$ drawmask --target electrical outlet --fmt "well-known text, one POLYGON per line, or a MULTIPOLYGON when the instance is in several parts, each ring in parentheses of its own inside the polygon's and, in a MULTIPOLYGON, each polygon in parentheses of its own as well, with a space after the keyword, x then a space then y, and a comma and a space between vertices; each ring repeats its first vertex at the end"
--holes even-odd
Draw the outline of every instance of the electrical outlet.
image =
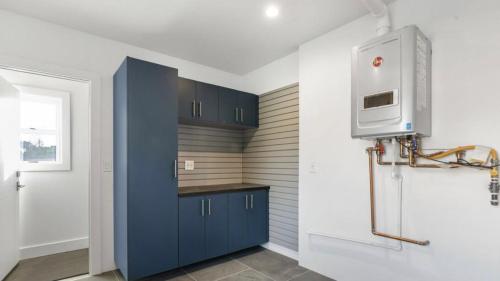
POLYGON ((186 160, 185 163, 185 170, 193 170, 195 169, 194 162, 193 160, 186 160))

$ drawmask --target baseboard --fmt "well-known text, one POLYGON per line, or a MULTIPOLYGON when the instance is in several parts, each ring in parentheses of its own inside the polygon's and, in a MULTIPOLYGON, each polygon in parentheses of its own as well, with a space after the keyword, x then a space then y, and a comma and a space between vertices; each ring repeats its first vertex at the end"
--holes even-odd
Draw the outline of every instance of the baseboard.
POLYGON ((299 257, 298 252, 287 248, 276 244, 271 242, 270 242, 263 245, 261 246, 271 251, 281 254, 290 258, 298 261, 299 257))
POLYGON ((25 259, 32 258, 54 254, 64 252, 88 248, 89 246, 89 241, 88 237, 82 237, 84 238, 79 238, 68 240, 54 242, 42 244, 26 246, 20 248, 20 255, 21 259, 25 259))

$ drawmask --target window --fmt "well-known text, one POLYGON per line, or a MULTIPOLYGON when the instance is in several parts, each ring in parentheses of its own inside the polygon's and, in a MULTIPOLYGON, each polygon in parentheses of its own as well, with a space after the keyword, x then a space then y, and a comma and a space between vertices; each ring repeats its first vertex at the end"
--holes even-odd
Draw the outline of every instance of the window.
POLYGON ((16 87, 20 92, 20 152, 21 170, 26 171, 41 171, 70 170, 70 97, 68 92, 16 85, 16 87))

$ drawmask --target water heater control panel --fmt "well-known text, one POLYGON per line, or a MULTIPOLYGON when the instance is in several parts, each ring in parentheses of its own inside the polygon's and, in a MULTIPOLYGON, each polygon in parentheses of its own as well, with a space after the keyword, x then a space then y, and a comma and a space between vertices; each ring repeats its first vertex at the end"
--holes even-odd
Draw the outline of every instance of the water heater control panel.
POLYGON ((431 43, 416 26, 409 26, 376 38, 359 46, 354 47, 352 51, 351 120, 351 134, 353 138, 363 138, 372 139, 386 137, 411 135, 426 136, 431 136, 431 43))

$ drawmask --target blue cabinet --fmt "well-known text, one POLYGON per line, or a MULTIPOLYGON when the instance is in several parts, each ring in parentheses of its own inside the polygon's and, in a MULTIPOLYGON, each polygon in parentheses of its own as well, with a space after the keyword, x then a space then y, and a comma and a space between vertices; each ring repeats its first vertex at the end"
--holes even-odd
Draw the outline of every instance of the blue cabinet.
POLYGON ((229 194, 229 226, 228 230, 229 234, 229 249, 231 252, 262 244, 268 241, 269 224, 268 205, 268 190, 255 190, 257 191, 243 192, 238 192, 229 194))
POLYGON ((259 99, 257 95, 252 94, 210 84, 196 81, 184 78, 179 78, 178 83, 179 100, 178 104, 179 110, 179 122, 186 124, 205 125, 217 127, 248 128, 254 128, 258 127, 259 99))
POLYGON ((205 196, 194 196, 192 197, 183 197, 179 199, 179 265, 182 266, 190 264, 205 259, 205 205, 204 207, 205 200, 205 196))
POLYGON ((190 124, 212 125, 217 123, 219 119, 219 87, 209 84, 183 78, 179 78, 178 81, 178 114, 180 122, 190 124))
POLYGON ((172 68, 127 57, 114 76, 114 195, 114 237, 115 261, 126 280, 134 280, 178 267, 178 211, 177 180, 174 168, 177 155, 177 70, 172 68))
POLYGON ((246 127, 258 127, 259 103, 259 96, 251 94, 242 92, 238 93, 238 102, 239 120, 240 124, 246 127))
POLYGON ((228 222, 228 198, 227 194, 212 194, 203 196, 193 196, 181 197, 179 200, 179 265, 183 266, 207 259, 223 255, 228 253, 228 242, 227 238, 228 222))
POLYGON ((268 230, 269 223, 268 222, 268 190, 259 190, 257 191, 252 191, 249 195, 250 204, 248 214, 248 241, 250 245, 259 245, 264 243, 269 240, 268 235, 269 231, 268 230))
POLYGON ((228 253, 228 194, 213 194, 206 196, 207 208, 207 212, 205 228, 206 236, 206 258, 211 258, 223 255, 228 253))
POLYGON ((228 231, 229 247, 229 251, 234 252, 246 248, 248 244, 248 224, 247 220, 248 204, 248 194, 243 192, 238 192, 234 193, 229 193, 229 226, 228 231))
POLYGON ((221 88, 219 100, 219 116, 221 124, 232 125, 237 125, 238 127, 249 128, 258 127, 259 103, 259 96, 227 88, 221 88))
POLYGON ((196 86, 196 81, 179 77, 178 80, 178 113, 179 119, 184 120, 195 120, 197 115, 196 86))

